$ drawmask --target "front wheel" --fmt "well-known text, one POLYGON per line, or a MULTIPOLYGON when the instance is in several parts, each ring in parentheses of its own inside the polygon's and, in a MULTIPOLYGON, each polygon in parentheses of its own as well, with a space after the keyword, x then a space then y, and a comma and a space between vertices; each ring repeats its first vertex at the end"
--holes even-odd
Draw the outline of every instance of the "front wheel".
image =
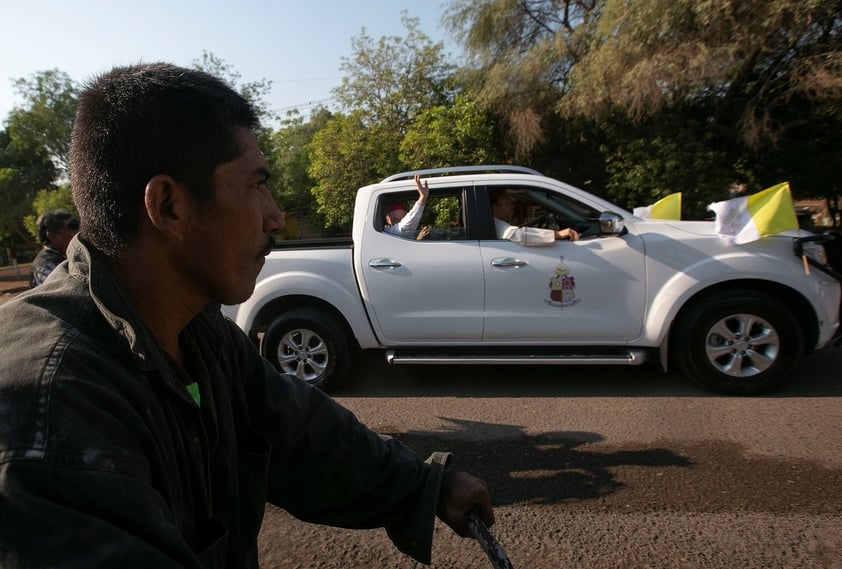
POLYGON ((338 387, 348 374, 351 366, 352 350, 343 326, 333 317, 321 311, 311 308, 297 308, 285 312, 273 321, 267 330, 261 343, 261 353, 282 373, 290 374, 326 392, 330 391, 338 387))
POLYGON ((798 324, 783 303, 764 293, 742 290, 720 292, 696 301, 677 322, 671 346, 675 361, 681 370, 696 383, 714 391, 731 394, 753 394, 766 391, 780 384, 803 351, 803 338, 798 324))

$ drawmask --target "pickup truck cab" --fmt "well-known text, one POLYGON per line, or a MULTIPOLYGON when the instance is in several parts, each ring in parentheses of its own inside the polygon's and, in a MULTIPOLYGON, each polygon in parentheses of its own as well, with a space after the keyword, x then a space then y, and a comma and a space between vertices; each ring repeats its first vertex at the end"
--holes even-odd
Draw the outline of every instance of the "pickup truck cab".
POLYGON ((357 191, 351 239, 281 241, 267 259, 251 298, 239 305, 223 307, 223 312, 245 330, 275 366, 329 391, 349 376, 358 350, 381 350, 389 364, 639 365, 649 361, 664 370, 674 363, 688 378, 714 391, 736 394, 758 393, 778 385, 801 356, 828 344, 840 334, 840 274, 828 264, 821 237, 794 231, 738 246, 728 244, 715 233, 713 221, 644 220, 603 199, 529 169, 513 166, 481 166, 425 170, 398 174, 357 191), (581 239, 533 247, 497 238, 489 193, 503 189, 516 204, 512 225, 554 229, 575 228, 581 239), (429 182, 430 192, 419 229, 426 226, 422 239, 413 234, 395 235, 384 230, 385 213, 395 202, 412 203, 417 196, 413 177, 417 172, 429 182))

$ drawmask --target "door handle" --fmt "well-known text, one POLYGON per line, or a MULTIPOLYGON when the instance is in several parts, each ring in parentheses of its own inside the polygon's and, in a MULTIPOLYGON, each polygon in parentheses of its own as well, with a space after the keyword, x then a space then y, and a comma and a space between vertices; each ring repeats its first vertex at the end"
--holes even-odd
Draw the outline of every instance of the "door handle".
POLYGON ((518 259, 508 257, 504 258, 498 258, 492 259, 491 263, 492 267, 503 268, 518 268, 528 266, 529 262, 518 259))
POLYGON ((398 268, 402 266, 402 262, 391 259, 385 258, 381 258, 377 259, 373 259, 368 262, 369 267, 377 269, 386 269, 388 270, 398 268))

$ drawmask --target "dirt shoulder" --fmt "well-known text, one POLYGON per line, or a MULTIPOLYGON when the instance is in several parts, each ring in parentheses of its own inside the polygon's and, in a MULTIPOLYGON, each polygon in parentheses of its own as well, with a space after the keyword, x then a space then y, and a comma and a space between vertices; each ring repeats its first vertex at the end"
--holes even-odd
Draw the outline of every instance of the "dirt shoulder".
POLYGON ((21 292, 28 289, 29 277, 29 264, 16 266, 6 266, 0 267, 0 304, 3 304, 21 292))

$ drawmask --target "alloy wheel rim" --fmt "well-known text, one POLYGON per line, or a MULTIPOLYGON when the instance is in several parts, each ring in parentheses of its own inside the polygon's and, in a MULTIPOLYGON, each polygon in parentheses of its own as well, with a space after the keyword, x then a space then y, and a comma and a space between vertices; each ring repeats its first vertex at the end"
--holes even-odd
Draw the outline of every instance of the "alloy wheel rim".
POLYGON ((293 329, 284 334, 279 343, 277 353, 277 360, 284 373, 291 374, 306 382, 314 382, 321 378, 329 363, 329 354, 327 346, 323 339, 311 330, 303 329, 293 329))
POLYGON ((756 315, 743 313, 723 317, 711 327, 705 338, 705 350, 709 363, 720 372, 733 378, 746 378, 758 375, 769 369, 777 359, 781 348, 781 340, 773 326, 766 320, 756 315))

